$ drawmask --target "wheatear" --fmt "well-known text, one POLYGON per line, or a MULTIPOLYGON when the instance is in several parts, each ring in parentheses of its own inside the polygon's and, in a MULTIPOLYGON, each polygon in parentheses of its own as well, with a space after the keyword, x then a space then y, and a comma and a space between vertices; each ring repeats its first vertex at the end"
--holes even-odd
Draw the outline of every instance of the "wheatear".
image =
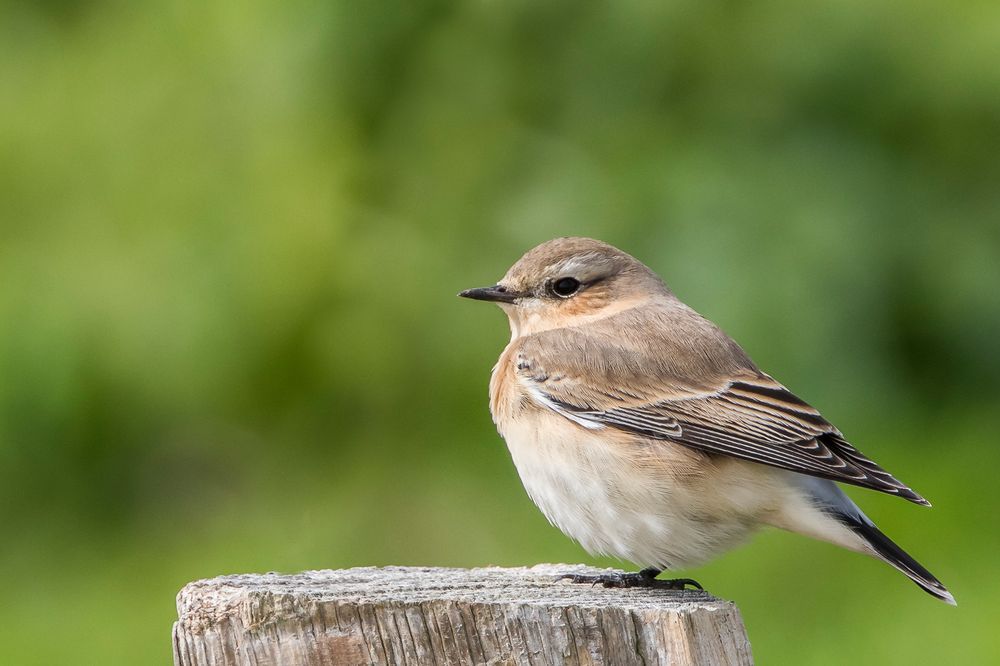
POLYGON ((955 604, 952 594, 928 571, 881 532, 835 482, 847 483, 891 494, 925 506, 930 503, 859 452, 819 412, 756 367, 743 350, 721 330, 679 300, 653 271, 631 256, 601 241, 560 237, 528 251, 495 286, 466 290, 459 296, 498 303, 508 316, 513 337, 493 370, 490 386, 490 410, 530 497, 552 523, 592 554, 609 555, 647 567, 637 574, 569 578, 611 586, 674 585, 693 581, 657 581, 660 571, 695 566, 739 544, 760 526, 770 525, 824 540, 886 561, 936 598, 955 604))

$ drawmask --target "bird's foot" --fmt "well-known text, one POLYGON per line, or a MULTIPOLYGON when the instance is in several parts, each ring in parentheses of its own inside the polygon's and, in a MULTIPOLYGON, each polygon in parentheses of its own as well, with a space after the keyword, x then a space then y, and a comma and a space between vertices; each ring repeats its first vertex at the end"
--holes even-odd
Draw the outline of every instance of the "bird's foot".
POLYGON ((569 580, 574 583, 588 583, 595 586, 599 584, 606 588, 630 588, 639 587, 676 590, 684 590, 689 585, 700 590, 704 589, 697 581, 688 578, 674 579, 657 579, 656 576, 661 572, 655 569, 646 569, 636 573, 612 573, 592 575, 582 574, 565 574, 556 580, 569 580))

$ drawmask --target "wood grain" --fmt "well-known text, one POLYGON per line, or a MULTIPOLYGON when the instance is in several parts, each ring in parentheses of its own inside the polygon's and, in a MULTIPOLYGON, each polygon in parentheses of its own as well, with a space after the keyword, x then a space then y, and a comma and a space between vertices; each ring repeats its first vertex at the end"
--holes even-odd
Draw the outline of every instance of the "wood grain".
POLYGON ((597 573, 605 571, 577 565, 540 565, 529 568, 448 569, 396 567, 314 571, 291 575, 274 574, 225 576, 189 583, 176 598, 179 618, 173 629, 174 663, 178 666, 264 665, 325 666, 336 664, 501 664, 505 665, 592 664, 704 664, 709 665, 752 664, 750 646, 736 605, 699 591, 677 591, 653 589, 608 589, 555 580, 564 573, 597 573))

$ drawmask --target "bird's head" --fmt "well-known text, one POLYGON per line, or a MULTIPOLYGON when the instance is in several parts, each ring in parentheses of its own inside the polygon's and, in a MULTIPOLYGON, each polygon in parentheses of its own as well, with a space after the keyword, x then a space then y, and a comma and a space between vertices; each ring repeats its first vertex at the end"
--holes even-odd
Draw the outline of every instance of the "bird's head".
POLYGON ((606 243, 588 238, 567 237, 550 240, 530 250, 517 261, 496 285, 462 291, 459 296, 479 300, 496 302, 509 316, 513 337, 531 334, 551 329, 577 325, 640 305, 654 298, 670 296, 670 292, 657 275, 637 259, 606 243))

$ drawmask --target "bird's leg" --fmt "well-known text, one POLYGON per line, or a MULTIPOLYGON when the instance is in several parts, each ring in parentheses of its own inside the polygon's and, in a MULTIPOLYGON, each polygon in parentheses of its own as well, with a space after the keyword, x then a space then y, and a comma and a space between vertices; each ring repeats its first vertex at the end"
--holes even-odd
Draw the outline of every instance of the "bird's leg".
POLYGON ((621 588, 644 587, 663 589, 682 590, 690 585, 700 590, 704 589, 698 582, 688 578, 680 579, 668 579, 660 580, 656 578, 662 570, 650 567, 644 569, 637 573, 613 573, 592 575, 582 574, 567 574, 560 576, 558 580, 567 579, 575 583, 589 583, 593 585, 600 584, 607 588, 621 588))

